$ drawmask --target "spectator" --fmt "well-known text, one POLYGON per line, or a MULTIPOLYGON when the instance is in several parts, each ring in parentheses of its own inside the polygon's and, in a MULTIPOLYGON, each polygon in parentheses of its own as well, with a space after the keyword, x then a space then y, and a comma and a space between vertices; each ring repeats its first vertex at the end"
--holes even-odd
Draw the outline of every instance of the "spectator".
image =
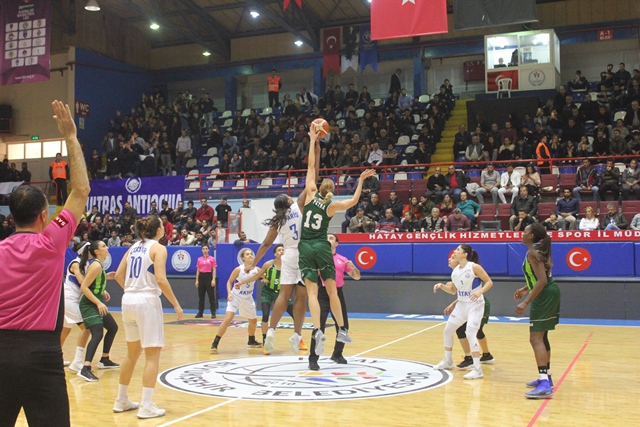
POLYGON ((411 210, 418 219, 421 217, 421 211, 418 200, 417 196, 412 196, 409 201, 409 202, 405 207, 404 205, 403 214, 410 210, 411 210))
POLYGON ((551 212, 549 216, 543 223, 543 224, 548 231, 555 231, 562 230, 563 228, 564 220, 561 221, 556 213, 557 212, 551 212))
POLYGON ((181 131, 181 136, 177 139, 176 148, 176 170, 179 176, 185 174, 186 170, 186 163, 189 158, 192 147, 191 146, 191 138, 188 136, 186 128, 181 131))
POLYGON ((438 207, 440 211, 440 216, 441 216, 446 220, 447 217, 452 214, 452 213, 456 206, 452 199, 451 195, 448 194, 444 196, 442 201, 438 207))
POLYGON ((600 178, 599 197, 601 201, 606 201, 606 192, 611 190, 613 194, 613 200, 618 202, 620 189, 619 185, 620 179, 620 173, 618 168, 614 166, 614 161, 611 159, 607 160, 605 169, 602 170, 600 178))
POLYGON ((468 176, 462 171, 456 171, 454 165, 448 165, 448 172, 445 176, 445 191, 443 191, 443 196, 447 194, 452 195, 455 203, 457 203, 460 199, 460 194, 466 187, 466 186, 470 180, 468 176))
POLYGON ((589 85, 589 84, 585 77, 583 76, 582 75, 580 70, 576 70, 574 79, 568 83, 568 86, 571 91, 583 91, 588 89, 589 85))
POLYGON ((467 217, 460 212, 462 211, 458 208, 455 208, 452 215, 447 218, 445 226, 445 231, 450 232, 470 231, 470 223, 467 217))
POLYGON ((405 214, 401 222, 400 232, 413 232, 420 231, 420 224, 417 217, 413 213, 413 211, 409 210, 405 214))
POLYGON ((391 208, 385 210, 385 217, 379 220, 376 225, 376 233, 393 233, 399 231, 399 220, 394 216, 391 208))
POLYGON ((477 190, 476 193, 479 203, 484 203, 484 194, 490 193, 492 197, 493 205, 497 204, 501 178, 499 173, 494 169, 494 165, 490 161, 487 165, 486 169, 482 171, 481 175, 481 179, 480 186, 477 190))
POLYGON ((397 193, 393 189, 390 193, 390 198, 384 203, 383 208, 385 211, 390 208, 396 218, 400 219, 403 214, 403 205, 402 201, 397 198, 397 193))
POLYGON ((614 74, 613 78, 614 86, 616 83, 624 87, 627 85, 631 78, 631 74, 625 69, 625 63, 621 62, 619 65, 619 70, 614 74))
POLYGON ((195 243, 195 236, 187 231, 187 229, 183 229, 181 232, 181 238, 179 244, 181 246, 193 246, 195 243))
POLYGON ((634 215, 630 227, 630 229, 635 230, 640 230, 640 213, 637 213, 639 214, 634 215))
POLYGON ((502 144, 498 150, 498 160, 513 160, 514 156, 515 146, 513 141, 516 141, 506 137, 502 140, 502 144))
POLYGON ((537 200, 529 194, 527 186, 520 187, 518 196, 512 202, 510 211, 511 215, 509 220, 512 227, 514 222, 517 218, 518 213, 522 210, 529 216, 533 217, 537 216, 537 200))
POLYGON ((608 230, 626 230, 629 225, 626 218, 622 212, 618 212, 617 204, 615 205, 610 202, 607 206, 607 214, 603 215, 601 222, 601 229, 608 230))
POLYGON ((365 179, 363 183, 362 188, 361 196, 360 200, 368 200, 373 194, 377 194, 379 190, 380 184, 376 174, 365 179))
MULTIPOLYGON (((459 131, 454 136, 454 149, 453 147, 454 155, 454 159, 458 157, 462 154, 464 154, 467 148, 471 143, 472 136, 466 129, 465 125, 459 125, 459 131)), ((425 130, 425 127, 421 128, 425 130)), ((477 142, 480 142, 479 138, 477 142)))
POLYGON ((375 222, 378 222, 383 216, 384 210, 382 205, 379 201, 378 195, 374 193, 370 197, 370 201, 365 205, 364 210, 364 214, 368 217, 375 222))
POLYGON ((121 239, 119 238, 117 230, 114 229, 110 231, 110 237, 107 241, 107 246, 110 247, 114 247, 121 246, 121 239))
POLYGON ((513 142, 517 140, 517 133, 516 129, 512 128, 512 124, 509 120, 505 122, 505 127, 501 132, 501 136, 500 141, 503 145, 504 144, 504 140, 508 137, 509 141, 513 142))
POLYGON ((2 224, 0 230, 0 241, 1 241, 12 235, 15 231, 15 228, 10 225, 8 220, 7 219, 3 219, 2 224))
POLYGON ((234 245, 237 247, 241 246, 245 244, 254 243, 259 243, 251 239, 248 239, 245 232, 241 230, 238 234, 238 239, 234 241, 234 245))
POLYGON ((431 211, 429 215, 423 218, 420 223, 421 231, 436 232, 440 232, 444 230, 445 223, 445 219, 440 216, 440 210, 435 206, 431 211))
POLYGON ((56 153, 55 160, 50 164, 49 171, 49 176, 50 180, 55 182, 57 191, 57 205, 61 206, 65 204, 67 197, 67 184, 70 178, 69 166, 67 162, 63 160, 61 153, 56 153))
MULTIPOLYGON (((394 166, 398 164, 398 152, 394 149, 394 145, 391 143, 387 143, 387 150, 384 151, 382 157, 382 161, 380 165, 385 166, 394 166)), ((381 131, 384 132, 384 130, 381 131)))
POLYGON ((434 173, 428 178, 427 183, 427 190, 425 194, 427 198, 431 198, 434 194, 436 202, 439 202, 441 200, 443 192, 445 189, 446 184, 444 175, 441 174, 441 169, 439 165, 434 168, 434 173))
POLYGON ((30 184, 32 175, 30 171, 28 170, 28 166, 26 162, 22 162, 21 167, 22 169, 20 173, 20 178, 19 180, 24 182, 24 184, 30 184))
POLYGON ((520 172, 514 171, 513 164, 507 164, 507 171, 502 174, 500 178, 500 187, 498 191, 498 195, 502 203, 506 205, 505 193, 512 193, 511 202, 512 204, 518 193, 521 182, 520 172))
POLYGON ((419 200, 418 206, 420 213, 419 218, 424 218, 430 215, 431 215, 432 210, 435 206, 436 207, 434 202, 432 200, 428 199, 427 199, 425 195, 420 195, 419 200))
POLYGON ((269 107, 271 108, 280 106, 279 99, 279 91, 282 86, 282 82, 280 77, 276 75, 276 69, 271 69, 271 75, 267 78, 268 82, 268 91, 269 107))
POLYGON ((471 139, 471 144, 466 148, 465 153, 465 157, 468 162, 475 162, 479 161, 482 157, 483 153, 483 145, 479 143, 479 135, 473 135, 471 139))
POLYGON ((529 225, 534 223, 535 221, 531 216, 527 215, 526 211, 523 209, 518 212, 518 216, 511 222, 511 226, 513 231, 523 231, 529 225))
POLYGON ((598 201, 599 189, 597 185, 598 183, 598 179, 597 170, 592 166, 589 159, 585 158, 581 167, 578 168, 576 175, 576 186, 573 190, 574 197, 579 201, 581 201, 580 191, 592 191, 594 201, 598 201))
POLYGON ((572 192, 568 187, 563 190, 563 198, 559 199, 556 204, 556 212, 560 218, 562 218, 566 224, 566 229, 570 229, 573 224, 576 220, 579 210, 579 202, 577 198, 572 197, 572 192))
POLYGON ((221 222, 223 227, 227 227, 228 223, 228 214, 233 210, 228 204, 226 196, 222 196, 219 205, 217 205, 215 209, 217 216, 217 220, 221 222))
POLYGON ((469 223, 473 226, 477 222, 477 218, 481 212, 482 209, 480 205, 473 201, 468 199, 468 195, 466 191, 462 191, 460 194, 460 201, 457 205, 457 209, 460 209, 463 215, 469 219, 469 223))
POLYGON ((400 76, 402 72, 402 70, 398 68, 395 72, 391 77, 391 81, 389 91, 388 93, 391 95, 400 93, 401 87, 400 76))
POLYGON ((635 194, 637 199, 640 200, 640 170, 638 167, 638 163, 636 159, 632 159, 630 162, 629 167, 623 172, 622 177, 622 194, 623 200, 628 200, 630 191, 633 190, 635 194))
POLYGON ((586 216, 580 220, 578 228, 580 230, 598 230, 600 226, 599 225, 599 220, 595 217, 593 208, 589 205, 585 210, 586 216))
POLYGON ((373 221, 368 217, 364 215, 364 209, 359 206, 356 209, 356 215, 351 218, 349 224, 348 228, 351 233, 368 233, 374 231, 376 226, 375 221, 373 221))
POLYGON ((640 108, 638 100, 634 100, 631 103, 631 107, 627 111, 624 119, 624 123, 630 131, 632 130, 636 130, 640 129, 640 108))
POLYGON ((214 215, 214 211, 207 203, 207 199, 203 197, 201 200, 201 207, 197 209, 194 219, 198 225, 202 225, 203 221, 213 222, 214 215))

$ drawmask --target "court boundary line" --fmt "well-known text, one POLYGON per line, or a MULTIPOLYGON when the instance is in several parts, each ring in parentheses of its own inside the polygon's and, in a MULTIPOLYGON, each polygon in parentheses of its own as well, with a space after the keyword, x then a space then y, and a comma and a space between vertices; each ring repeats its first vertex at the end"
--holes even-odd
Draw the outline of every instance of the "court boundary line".
MULTIPOLYGON (((237 397, 198 411, 160 425, 157 427, 167 427, 181 422, 210 411, 226 405, 243 399, 243 397, 237 397)), ((358 357, 364 354, 383 348, 427 331, 446 324, 446 322, 442 322, 440 323, 410 334, 392 341, 357 354, 351 357, 358 357)))
MULTIPOLYGON (((590 341, 594 333, 593 330, 588 336, 585 342, 574 358, 566 369, 558 382, 554 388, 554 393, 559 389, 563 382, 570 372, 590 342, 590 341)), ((545 400, 533 416, 529 423, 528 422, 527 427, 532 427, 536 422, 544 410, 547 406, 553 399, 545 399, 545 400)))

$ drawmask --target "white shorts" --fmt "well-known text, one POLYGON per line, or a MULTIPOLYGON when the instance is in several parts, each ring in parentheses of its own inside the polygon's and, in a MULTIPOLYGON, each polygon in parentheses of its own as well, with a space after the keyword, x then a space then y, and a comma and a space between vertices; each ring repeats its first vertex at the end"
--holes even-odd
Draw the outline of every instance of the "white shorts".
POLYGON ((232 300, 228 302, 226 311, 228 312, 239 313, 239 315, 248 319, 255 319, 257 318, 255 302, 251 296, 247 297, 241 297, 236 294, 232 294, 233 296, 232 300))
POLYGON ((481 302, 458 302, 455 307, 448 320, 448 323, 453 325, 457 328, 466 322, 468 328, 478 329, 480 328, 485 306, 484 300, 481 302))
POLYGON ((143 293, 124 293, 122 300, 122 316, 125 332, 126 341, 131 342, 140 341, 142 348, 159 347, 164 347, 164 334, 162 305, 159 297, 155 294, 143 293))
POLYGON ((296 250, 290 249, 286 250, 282 257, 281 262, 280 284, 289 285, 294 285, 301 281, 301 275, 299 267, 299 252, 296 250))
POLYGON ((83 323, 83 319, 79 307, 79 299, 71 298, 65 298, 64 302, 65 306, 64 321, 63 328, 72 328, 74 325, 83 323))

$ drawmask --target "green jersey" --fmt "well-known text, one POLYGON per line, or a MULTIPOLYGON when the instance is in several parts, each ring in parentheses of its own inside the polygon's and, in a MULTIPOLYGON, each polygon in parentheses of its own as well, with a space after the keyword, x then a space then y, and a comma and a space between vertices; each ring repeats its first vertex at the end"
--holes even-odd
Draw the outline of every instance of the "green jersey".
MULTIPOLYGON (((522 266, 522 271, 523 271, 528 289, 532 291, 537 281, 537 277, 531 265, 526 256, 522 266)), ((555 283, 551 276, 550 272, 546 272, 547 276, 547 284, 555 283)))
POLYGON ((309 203, 304 206, 302 226, 302 240, 326 240, 328 228, 331 218, 327 213, 327 210, 331 203, 324 204, 319 193, 316 193, 315 197, 309 203))
POLYGON ((276 292, 279 292, 281 286, 280 283, 280 275, 281 271, 276 268, 275 264, 268 268, 265 274, 267 281, 264 286, 276 292))

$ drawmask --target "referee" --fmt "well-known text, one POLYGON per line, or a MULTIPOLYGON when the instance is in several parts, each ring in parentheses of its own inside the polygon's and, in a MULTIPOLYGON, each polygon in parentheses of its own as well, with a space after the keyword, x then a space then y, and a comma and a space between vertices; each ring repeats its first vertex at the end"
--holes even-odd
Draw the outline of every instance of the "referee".
POLYGON ((0 265, 9 266, 0 278, 0 427, 13 426, 21 409, 25 411, 28 424, 32 427, 65 427, 70 425, 68 399, 60 340, 64 311, 62 280, 65 252, 85 207, 90 189, 84 158, 78 141, 76 128, 69 106, 55 100, 52 105, 59 130, 66 140, 69 161, 72 189, 62 211, 49 223, 48 200, 38 187, 26 185, 15 188, 9 199, 10 211, 16 224, 16 233, 0 242, 0 265))

